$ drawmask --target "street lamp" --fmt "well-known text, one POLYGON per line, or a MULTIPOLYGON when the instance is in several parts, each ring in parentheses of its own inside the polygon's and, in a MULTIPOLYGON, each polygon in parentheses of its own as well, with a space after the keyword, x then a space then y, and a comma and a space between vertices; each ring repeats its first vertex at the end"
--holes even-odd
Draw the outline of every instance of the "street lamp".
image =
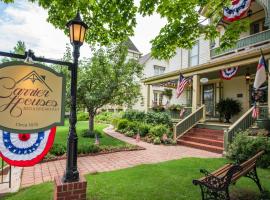
POLYGON ((67 145, 67 153, 66 170, 63 178, 64 182, 74 182, 79 180, 79 174, 77 166, 77 146, 78 138, 76 132, 76 127, 77 119, 76 110, 77 104, 76 106, 77 90, 77 77, 78 61, 80 54, 80 48, 84 41, 86 31, 88 27, 82 20, 79 11, 75 18, 67 23, 67 27, 68 27, 70 32, 69 37, 70 35, 70 41, 73 47, 73 64, 70 70, 71 70, 71 101, 69 121, 70 125, 68 138, 67 145))

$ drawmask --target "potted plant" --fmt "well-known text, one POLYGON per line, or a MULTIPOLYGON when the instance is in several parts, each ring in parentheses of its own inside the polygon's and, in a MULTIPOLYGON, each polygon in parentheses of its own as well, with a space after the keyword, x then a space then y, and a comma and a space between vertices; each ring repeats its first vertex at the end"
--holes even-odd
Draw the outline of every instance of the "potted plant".
POLYGON ((169 104, 172 97, 173 96, 172 89, 168 89, 166 87, 162 93, 167 99, 167 104, 169 104))
POLYGON ((227 99, 223 99, 216 105, 216 109, 223 117, 224 115, 225 121, 226 119, 225 123, 230 123, 230 121, 231 117, 237 114, 242 111, 241 103, 237 100, 236 100, 229 98, 225 98, 227 99))

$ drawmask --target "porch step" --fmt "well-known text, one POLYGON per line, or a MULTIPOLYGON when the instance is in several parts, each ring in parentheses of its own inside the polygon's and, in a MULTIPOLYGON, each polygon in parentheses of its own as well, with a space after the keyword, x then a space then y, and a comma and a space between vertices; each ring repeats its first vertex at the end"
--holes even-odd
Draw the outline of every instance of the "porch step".
POLYGON ((181 139, 177 141, 178 144, 194 148, 208 151, 221 154, 223 153, 223 149, 222 147, 218 147, 210 145, 203 144, 195 142, 188 141, 182 140, 181 139))
POLYGON ((185 136, 180 139, 182 139, 186 141, 188 141, 204 144, 218 147, 223 147, 223 142, 224 144, 223 140, 217 140, 205 138, 199 137, 185 136))
POLYGON ((203 128, 199 128, 195 127, 188 131, 184 136, 180 137, 177 141, 178 144, 191 147, 208 151, 216 153, 223 153, 224 139, 223 140, 224 135, 224 131, 222 130, 211 129, 203 128))

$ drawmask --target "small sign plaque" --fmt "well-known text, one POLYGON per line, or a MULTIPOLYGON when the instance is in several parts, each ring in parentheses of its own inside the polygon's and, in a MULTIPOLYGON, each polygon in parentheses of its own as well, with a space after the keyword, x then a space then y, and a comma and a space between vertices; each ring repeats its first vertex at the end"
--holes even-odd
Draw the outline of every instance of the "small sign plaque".
POLYGON ((64 110, 65 88, 65 80, 64 76, 45 66, 38 64, 28 64, 21 62, 10 62, 0 65, 0 128, 5 131, 9 131, 17 133, 32 133, 46 130, 59 125, 63 125, 64 121, 64 110))

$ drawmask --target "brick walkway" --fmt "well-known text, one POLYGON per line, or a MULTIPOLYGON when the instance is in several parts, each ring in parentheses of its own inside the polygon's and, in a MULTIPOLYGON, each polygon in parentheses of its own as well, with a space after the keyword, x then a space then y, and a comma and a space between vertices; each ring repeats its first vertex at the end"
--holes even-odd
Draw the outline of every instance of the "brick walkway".
MULTIPOLYGON (((156 163, 160 162, 188 157, 220 157, 222 155, 205 151, 204 151, 182 146, 173 146, 153 145, 142 141, 137 143, 134 139, 125 136, 114 131, 113 131, 112 127, 109 127, 104 130, 107 134, 131 144, 135 144, 145 148, 147 150, 119 152, 108 154, 93 156, 82 157, 78 158, 78 168, 81 174, 86 174, 98 172, 102 172, 115 170, 134 166, 142 164, 156 163)), ((24 168, 22 176, 21 187, 26 187, 48 181, 52 181, 55 176, 62 176, 64 172, 65 168, 66 160, 59 160, 55 161, 44 163, 39 164, 33 167, 24 168)))

